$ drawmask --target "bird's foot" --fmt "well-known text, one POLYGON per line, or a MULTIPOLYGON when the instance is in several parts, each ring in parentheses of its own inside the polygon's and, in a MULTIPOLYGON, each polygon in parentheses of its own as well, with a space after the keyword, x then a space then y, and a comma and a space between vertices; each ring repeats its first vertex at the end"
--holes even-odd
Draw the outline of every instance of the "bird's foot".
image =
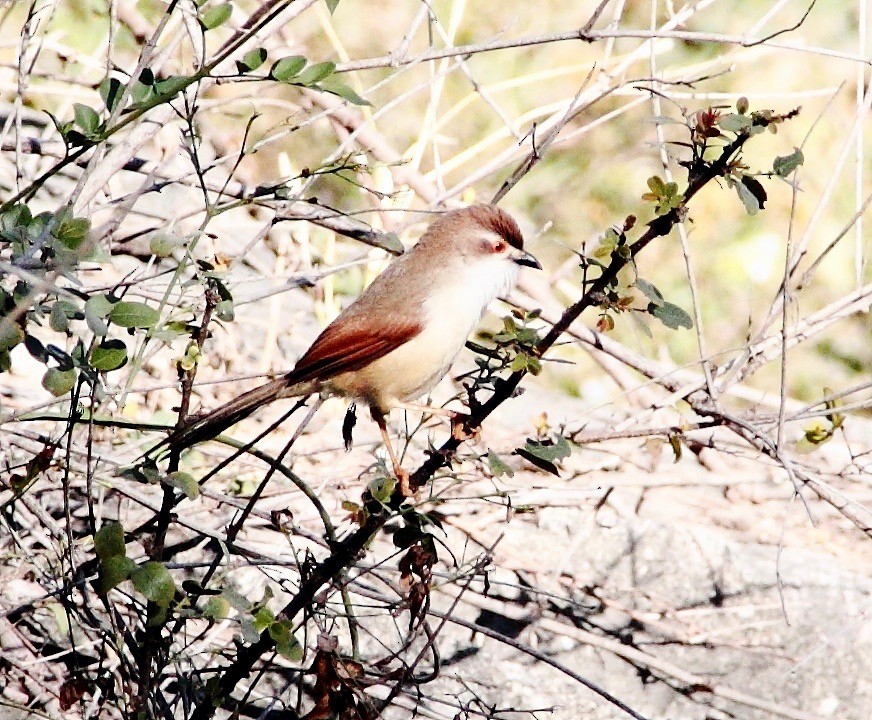
POLYGON ((469 422, 471 418, 469 414, 457 412, 453 412, 451 419, 451 437, 458 442, 463 442, 472 439, 478 439, 480 432, 480 428, 470 426, 469 422))

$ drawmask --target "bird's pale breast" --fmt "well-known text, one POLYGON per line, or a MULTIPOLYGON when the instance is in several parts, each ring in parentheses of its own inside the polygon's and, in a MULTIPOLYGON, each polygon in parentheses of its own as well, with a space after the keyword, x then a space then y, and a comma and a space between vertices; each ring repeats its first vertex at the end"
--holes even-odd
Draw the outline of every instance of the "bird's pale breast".
POLYGON ((385 413, 396 403, 415 399, 431 390, 448 371, 489 304, 496 296, 509 288, 514 278, 515 268, 497 260, 492 263, 477 263, 475 267, 461 266, 450 269, 455 275, 452 282, 436 284, 440 289, 431 294, 425 304, 425 320, 423 330, 403 345, 358 371, 337 376, 329 382, 330 387, 343 395, 364 399, 385 413))

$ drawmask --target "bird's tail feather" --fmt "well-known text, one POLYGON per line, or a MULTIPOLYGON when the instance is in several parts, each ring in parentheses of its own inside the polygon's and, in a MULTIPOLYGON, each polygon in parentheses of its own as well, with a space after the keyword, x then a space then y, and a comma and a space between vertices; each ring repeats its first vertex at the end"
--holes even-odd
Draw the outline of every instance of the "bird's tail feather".
POLYGON ((160 443, 146 454, 155 458, 162 448, 182 450, 217 436, 227 429, 250 415, 260 407, 278 399, 297 397, 310 394, 318 390, 317 382, 289 383, 287 377, 282 377, 248 391, 210 412, 194 419, 189 423, 173 431, 160 443))

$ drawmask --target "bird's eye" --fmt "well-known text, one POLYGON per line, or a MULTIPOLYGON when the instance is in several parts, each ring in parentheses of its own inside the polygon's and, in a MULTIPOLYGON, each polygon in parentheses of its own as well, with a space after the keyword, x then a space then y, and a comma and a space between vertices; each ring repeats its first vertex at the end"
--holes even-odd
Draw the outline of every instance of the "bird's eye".
POLYGON ((493 243, 493 251, 496 253, 500 253, 504 252, 506 248, 506 244, 502 241, 497 241, 493 243))

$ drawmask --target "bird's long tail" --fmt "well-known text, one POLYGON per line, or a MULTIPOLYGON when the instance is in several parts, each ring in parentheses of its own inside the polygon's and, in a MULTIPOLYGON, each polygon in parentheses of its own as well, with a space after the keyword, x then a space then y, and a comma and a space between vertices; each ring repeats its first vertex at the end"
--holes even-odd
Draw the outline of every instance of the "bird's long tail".
POLYGON ((156 457, 161 454, 163 448, 179 451, 215 437, 238 422, 250 415, 260 407, 279 399, 308 395, 318 390, 317 383, 311 382, 292 383, 285 377, 281 377, 248 391, 210 412, 195 418, 189 423, 173 431, 161 442, 147 453, 149 457, 156 457))

